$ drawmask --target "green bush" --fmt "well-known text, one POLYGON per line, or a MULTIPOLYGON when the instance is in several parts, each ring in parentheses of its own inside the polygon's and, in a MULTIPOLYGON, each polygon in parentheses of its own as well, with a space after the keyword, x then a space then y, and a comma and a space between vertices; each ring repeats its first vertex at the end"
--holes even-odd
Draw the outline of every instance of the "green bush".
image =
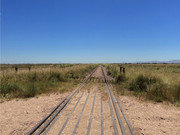
POLYGON ((152 100, 156 101, 157 102, 161 102, 165 100, 169 101, 173 103, 177 101, 180 101, 180 85, 169 85, 164 83, 160 78, 156 77, 141 75, 139 75, 133 80, 129 83, 129 89, 136 92, 146 92, 146 98, 152 100))
POLYGON ((118 75, 116 79, 116 83, 118 83, 125 82, 127 79, 125 75, 126 74, 121 74, 119 75, 118 75))
POLYGON ((139 75, 133 80, 132 81, 131 83, 130 81, 129 88, 130 90, 141 91, 142 91, 146 92, 148 88, 149 87, 154 84, 162 82, 160 78, 150 76, 146 76, 141 74, 139 75))
POLYGON ((133 79, 131 83, 130 84, 130 88, 129 86, 130 90, 141 91, 146 91, 147 89, 148 78, 143 75, 139 75, 134 81, 133 79))
POLYGON ((65 76, 67 79, 78 79, 79 77, 78 72, 70 71, 66 73, 65 76))
POLYGON ((17 91, 21 89, 18 85, 17 83, 13 82, 11 83, 2 83, 0 89, 0 93, 4 96, 9 93, 12 93, 17 91))
POLYGON ((108 70, 107 75, 110 76, 111 74, 110 70, 109 72, 108 70))
POLYGON ((153 100, 157 102, 162 102, 163 100, 167 100, 167 93, 168 89, 167 85, 161 82, 162 83, 155 83, 151 86, 150 87, 148 91, 147 92, 147 99, 153 100))
POLYGON ((39 94, 37 87, 34 83, 30 83, 29 85, 28 83, 26 90, 25 88, 24 92, 22 96, 26 98, 33 97, 37 94, 39 94))
POLYGON ((51 72, 49 75, 48 80, 51 81, 51 80, 56 81, 65 81, 64 78, 60 73, 56 72, 51 72))

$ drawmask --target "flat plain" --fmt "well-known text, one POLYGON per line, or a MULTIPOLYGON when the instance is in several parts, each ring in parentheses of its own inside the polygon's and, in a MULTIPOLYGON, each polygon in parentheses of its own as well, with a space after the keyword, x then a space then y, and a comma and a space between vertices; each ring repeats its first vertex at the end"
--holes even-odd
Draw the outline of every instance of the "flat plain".
MULTIPOLYGON (((53 85, 49 85, 48 89, 29 97, 17 96, 13 96, 18 90, 11 93, 1 94, 0 113, 1 120, 0 124, 0 133, 4 135, 13 134, 26 134, 44 117, 65 97, 71 94, 88 75, 97 65, 91 66, 94 68, 89 67, 89 65, 73 65, 65 67, 52 66, 43 68, 42 67, 34 69, 32 68, 30 72, 29 69, 23 68, 16 73, 13 68, 7 69, 10 71, 1 70, 1 79, 7 78, 9 75, 11 81, 19 84, 19 89, 23 86, 21 82, 25 82, 26 77, 22 80, 18 80, 21 75, 36 73, 36 75, 41 75, 45 73, 50 73, 55 71, 61 75, 62 75, 64 80, 58 79, 57 74, 53 75, 53 80, 50 75, 49 78, 42 81, 52 81, 53 85), (79 70, 84 70, 83 75, 81 77, 82 72, 79 70), (12 77, 16 78, 15 82, 12 77)), ((159 77, 163 76, 162 80, 169 85, 179 82, 179 67, 172 65, 156 65, 147 66, 149 65, 123 65, 126 69, 126 81, 117 82, 117 77, 112 74, 108 76, 114 98, 115 94, 118 98, 135 134, 140 135, 140 134, 157 135, 161 134, 168 135, 178 135, 180 130, 180 108, 176 106, 178 102, 172 102, 165 100, 159 102, 147 99, 143 94, 134 94, 135 92, 127 89, 126 85, 134 79, 141 73, 146 74, 156 75, 159 77), (122 94, 122 88, 124 92, 122 94), (136 95, 141 95, 141 97, 136 95)), ((94 96, 96 94, 90 134, 101 134, 101 98, 103 103, 104 129, 104 134, 115 134, 113 126, 111 111, 109 107, 107 91, 102 72, 99 66, 96 71, 92 75, 92 76, 73 99, 66 109, 57 120, 50 130, 49 129, 48 134, 56 134, 59 132, 65 121, 69 116, 78 100, 80 100, 62 133, 63 134, 71 134, 87 97, 89 95, 86 108, 83 113, 81 120, 77 129, 76 134, 86 134, 93 102, 94 96)), ((119 73, 119 65, 105 65, 106 69, 104 68, 107 76, 109 71, 119 73), (109 69, 115 67, 116 71, 109 69)), ((127 134, 130 134, 127 126, 123 118, 122 114, 120 114, 123 123, 127 134)), ((120 128, 118 126, 118 133, 121 134, 120 128)), ((35 78, 40 83, 41 78, 35 78)), ((41 84, 34 86, 36 87, 40 87, 41 84)), ((7 87, 1 87, 1 89, 7 87)), ((118 124, 117 120, 115 124, 118 124)), ((115 115, 114 109, 113 111, 115 115)))

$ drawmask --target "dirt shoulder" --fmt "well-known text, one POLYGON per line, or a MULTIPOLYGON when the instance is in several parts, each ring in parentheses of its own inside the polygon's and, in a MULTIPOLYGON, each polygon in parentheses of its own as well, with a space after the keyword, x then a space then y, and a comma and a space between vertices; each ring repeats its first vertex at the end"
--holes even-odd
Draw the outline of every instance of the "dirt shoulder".
POLYGON ((130 122, 135 129, 136 134, 145 135, 179 135, 180 127, 180 108, 175 107, 173 106, 165 105, 161 103, 154 103, 146 101, 140 101, 134 97, 124 96, 120 96, 119 99, 121 103, 125 113, 127 116, 130 122))
MULTIPOLYGON (((135 131, 135 134, 146 135, 158 135, 162 134, 167 135, 178 135, 180 130, 180 108, 174 107, 172 106, 164 105, 161 103, 144 102, 140 101, 134 97, 124 96, 119 96, 119 99, 124 111, 132 126, 135 131)), ((1 121, 0 122, 0 134, 6 135, 11 134, 21 134, 26 133, 39 121, 50 112, 51 109, 55 106, 69 93, 63 94, 53 94, 41 96, 38 98, 33 98, 26 100, 21 99, 17 101, 15 100, 7 101, 0 104, 0 117, 1 121)))
POLYGON ((58 94, 42 95, 38 98, 34 97, 34 98, 27 99, 23 99, 7 101, 0 103, 0 133, 1 135, 18 134, 22 134, 26 133, 38 122, 45 116, 49 113, 51 109, 57 105, 68 93, 64 93, 66 94, 58 94))

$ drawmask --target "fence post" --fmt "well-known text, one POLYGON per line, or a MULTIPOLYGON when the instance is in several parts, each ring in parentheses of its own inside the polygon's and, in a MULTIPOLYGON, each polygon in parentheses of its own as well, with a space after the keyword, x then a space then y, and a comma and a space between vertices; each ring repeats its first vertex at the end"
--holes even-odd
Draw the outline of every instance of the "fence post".
POLYGON ((18 70, 18 67, 15 67, 15 71, 17 74, 18 70))
POLYGON ((122 67, 120 67, 120 74, 122 71, 122 67))
POLYGON ((125 68, 123 68, 123 72, 125 75, 125 68))
POLYGON ((28 67, 29 71, 31 70, 31 66, 28 67))

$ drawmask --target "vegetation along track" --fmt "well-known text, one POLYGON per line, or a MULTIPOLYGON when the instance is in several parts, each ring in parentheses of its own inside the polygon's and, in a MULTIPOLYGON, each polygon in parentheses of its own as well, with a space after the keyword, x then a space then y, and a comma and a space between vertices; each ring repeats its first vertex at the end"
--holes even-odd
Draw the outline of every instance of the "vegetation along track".
POLYGON ((63 99, 50 113, 50 114, 43 118, 28 134, 29 135, 36 134, 34 135, 45 134, 43 135, 50 134, 59 134, 57 135, 66 134, 88 134, 86 135, 93 134, 121 134, 123 135, 130 134, 134 135, 133 131, 128 121, 116 96, 114 97, 111 91, 111 87, 109 83, 105 72, 103 67, 99 66, 98 68, 94 69, 91 73, 80 85, 73 93, 63 99), (95 85, 94 86, 95 82, 89 84, 93 86, 91 90, 87 92, 79 89, 86 85, 89 78, 96 72, 101 72, 101 80, 103 87, 103 92, 99 93, 98 89, 95 85), (102 100, 105 94, 108 98, 108 103, 102 100), (112 120, 108 122, 108 116, 112 118, 112 120), (109 115, 107 109, 109 104, 109 115), (110 128, 114 127, 114 130, 110 128), (116 125, 119 124, 119 126, 116 125))

